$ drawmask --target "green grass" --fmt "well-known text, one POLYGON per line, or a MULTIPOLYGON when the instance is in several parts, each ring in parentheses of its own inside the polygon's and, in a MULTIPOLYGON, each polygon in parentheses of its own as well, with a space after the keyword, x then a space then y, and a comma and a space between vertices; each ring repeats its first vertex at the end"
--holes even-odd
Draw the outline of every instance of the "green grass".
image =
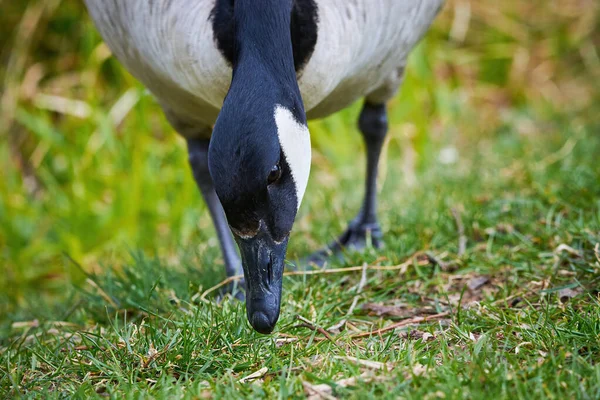
MULTIPOLYGON (((267 337, 250 330, 243 303, 227 298, 217 304, 216 291, 203 298, 202 293, 225 278, 215 234, 187 165, 184 142, 172 132, 152 98, 108 55, 79 3, 58 1, 3 4, 2 47, 2 126, 0 134, 0 340, 0 397, 186 397, 265 397, 502 398, 600 398, 600 135, 599 57, 593 45, 599 38, 597 8, 562 7, 472 4, 469 32, 464 41, 453 23, 456 2, 451 2, 426 40, 412 55, 405 86, 390 106, 391 129, 381 176, 381 220, 385 233, 385 249, 349 254, 330 268, 366 265, 364 282, 359 270, 285 277, 281 317, 275 332, 267 337), (42 99, 49 94, 80 101, 85 109, 83 117, 51 109, 42 99), (341 332, 310 329, 298 316, 323 329, 347 320, 341 332), (463 224, 466 250, 459 255, 459 224, 463 224), (259 379, 242 383, 240 379, 265 368, 259 379), (405 320, 404 326, 364 336, 405 320), (113 119, 122 110, 122 123, 113 119)), ((296 259, 335 237, 361 205, 363 150, 355 125, 360 104, 338 114, 311 124, 314 150, 312 177, 290 242, 289 259, 296 259)))

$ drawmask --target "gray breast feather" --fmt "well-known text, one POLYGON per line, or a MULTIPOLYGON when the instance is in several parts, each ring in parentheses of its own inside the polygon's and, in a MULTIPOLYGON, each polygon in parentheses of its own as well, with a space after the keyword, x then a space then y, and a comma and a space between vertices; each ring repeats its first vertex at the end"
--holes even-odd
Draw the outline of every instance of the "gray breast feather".
POLYGON ((360 98, 376 91, 382 92, 385 86, 396 86, 385 91, 391 95, 395 92, 400 79, 394 79, 404 67, 409 53, 425 33, 442 6, 444 0, 329 0, 319 2, 319 36, 314 53, 299 82, 306 108, 310 117, 322 117, 345 107, 360 98))

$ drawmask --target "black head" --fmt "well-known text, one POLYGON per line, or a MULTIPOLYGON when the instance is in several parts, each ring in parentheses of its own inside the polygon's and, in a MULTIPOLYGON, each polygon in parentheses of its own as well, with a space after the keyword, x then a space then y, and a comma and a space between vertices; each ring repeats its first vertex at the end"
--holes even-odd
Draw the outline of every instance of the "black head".
POLYGON ((209 149, 209 168, 217 194, 222 204, 232 232, 240 249, 246 282, 247 316, 253 327, 261 333, 270 333, 274 327, 279 315, 284 262, 288 240, 307 181, 310 165, 310 138, 305 122, 299 122, 289 109, 295 106, 278 104, 267 96, 253 99, 247 97, 241 98, 230 91, 215 126, 209 149))

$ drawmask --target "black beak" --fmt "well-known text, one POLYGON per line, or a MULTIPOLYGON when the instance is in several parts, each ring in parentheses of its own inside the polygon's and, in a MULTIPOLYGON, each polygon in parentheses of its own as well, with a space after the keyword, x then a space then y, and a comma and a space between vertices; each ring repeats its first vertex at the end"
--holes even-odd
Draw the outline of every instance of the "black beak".
POLYGON ((255 237, 247 239, 236 238, 241 254, 246 286, 246 302, 247 318, 254 329, 260 333, 267 334, 272 332, 279 317, 284 263, 287 246, 288 238, 281 242, 275 242, 267 230, 262 228, 255 237))

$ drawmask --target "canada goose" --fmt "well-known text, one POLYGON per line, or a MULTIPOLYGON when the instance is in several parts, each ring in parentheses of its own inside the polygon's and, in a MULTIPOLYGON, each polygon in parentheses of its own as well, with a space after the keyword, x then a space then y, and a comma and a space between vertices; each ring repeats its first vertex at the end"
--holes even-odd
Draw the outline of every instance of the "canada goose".
POLYGON ((311 257, 317 263, 344 247, 362 247, 369 234, 375 246, 380 246, 382 237, 376 214, 376 181, 378 160, 387 129, 386 103, 396 92, 401 82, 408 54, 424 34, 445 0, 86 0, 91 16, 106 42, 123 65, 156 96, 173 128, 187 139, 191 168, 212 217, 220 242, 228 275, 245 274, 247 317, 254 329, 262 333, 271 333, 279 316, 284 260, 290 233, 309 178, 311 151, 307 119, 324 117, 346 107, 360 98, 365 98, 358 125, 366 143, 367 157, 366 191, 362 209, 339 239, 311 257), (241 263, 235 250, 234 240, 240 249, 241 263))

